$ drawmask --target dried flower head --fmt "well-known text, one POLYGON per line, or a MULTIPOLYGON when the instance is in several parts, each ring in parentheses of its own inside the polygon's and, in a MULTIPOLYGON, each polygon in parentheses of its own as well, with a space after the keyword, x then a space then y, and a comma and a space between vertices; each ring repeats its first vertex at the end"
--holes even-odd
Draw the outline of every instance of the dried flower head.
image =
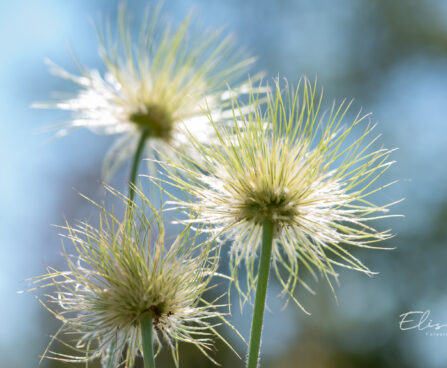
MULTIPOLYGON (((221 144, 213 147, 202 146, 196 139, 195 144, 206 160, 204 164, 197 164, 184 157, 186 169, 174 164, 165 164, 169 182, 195 196, 194 201, 176 199, 176 203, 195 212, 199 221, 209 223, 222 240, 233 240, 230 253, 232 274, 239 291, 245 296, 238 280, 238 267, 243 260, 246 266, 248 291, 254 286, 256 281, 255 262, 261 243, 262 225, 266 219, 274 225, 273 267, 284 291, 299 304, 292 294, 298 282, 307 286, 299 276, 299 268, 304 267, 316 277, 315 270, 320 271, 331 285, 331 276, 337 277, 335 265, 353 269, 370 274, 369 269, 350 252, 353 247, 374 248, 372 244, 391 237, 389 230, 379 231, 368 225, 371 220, 389 217, 386 213, 391 204, 375 205, 367 199, 380 188, 374 188, 374 183, 393 164, 388 160, 391 150, 385 148, 371 149, 378 137, 370 137, 375 125, 367 123, 359 135, 361 124, 368 116, 357 115, 349 126, 342 124, 351 104, 334 105, 327 113, 320 114, 322 93, 318 98, 315 85, 303 78, 295 91, 290 91, 287 84, 282 92, 279 81, 275 82, 275 89, 267 95, 265 106, 256 92, 251 94, 248 115, 235 115, 233 131, 214 125, 221 144)), ((240 110, 239 101, 234 98, 234 110, 240 110)))
MULTIPOLYGON (((79 66, 81 76, 71 74, 48 61, 52 74, 78 84, 79 90, 73 97, 62 95, 55 102, 35 104, 34 107, 53 108, 72 112, 72 120, 59 131, 62 136, 73 128, 84 127, 98 134, 119 134, 123 135, 110 150, 104 162, 104 175, 111 175, 134 151, 144 130, 146 140, 151 141, 146 146, 146 157, 153 157, 157 149, 169 154, 171 148, 192 154, 190 142, 186 130, 190 131, 202 143, 211 142, 214 131, 202 109, 205 99, 214 116, 221 122, 232 117, 230 98, 226 90, 226 83, 233 83, 245 72, 255 59, 246 57, 235 48, 231 37, 222 38, 219 32, 202 31, 191 34, 191 15, 174 31, 167 22, 162 25, 158 23, 160 7, 155 9, 150 19, 148 11, 143 20, 138 42, 133 42, 124 6, 119 10, 119 37, 115 41, 109 26, 98 32, 100 40, 100 54, 106 70, 104 74, 79 66)), ((247 84, 241 84, 237 90, 247 92, 247 84)))
MULTIPOLYGON (((216 254, 209 252, 209 244, 201 245, 200 252, 196 251, 199 244, 195 244, 195 236, 190 238, 188 228, 178 236, 169 247, 165 243, 165 234, 160 213, 154 212, 151 218, 147 217, 145 209, 140 209, 133 205, 128 208, 124 221, 117 220, 114 215, 98 205, 101 210, 100 225, 98 229, 84 222, 73 228, 67 224, 64 228, 67 232, 66 236, 73 244, 77 253, 73 256, 66 256, 69 271, 58 271, 50 267, 47 274, 34 278, 39 287, 55 289, 54 293, 47 295, 48 301, 41 303, 64 323, 53 338, 43 357, 72 362, 87 362, 101 357, 104 367, 133 366, 136 356, 142 352, 141 324, 145 314, 150 313, 153 323, 155 343, 159 348, 163 342, 170 346, 176 366, 179 362, 177 346, 180 341, 193 344, 212 360, 206 351, 212 347, 214 336, 221 337, 214 328, 226 320, 218 305, 202 300, 202 293, 211 288, 210 281, 216 270, 216 254), (72 356, 49 351, 51 343, 55 340, 62 341, 61 335, 67 335, 69 340, 63 342, 76 352, 72 356), (158 228, 158 235, 154 234, 155 227, 158 228)), ((152 207, 141 192, 137 192, 145 206, 152 207)), ((111 193, 119 195, 110 188, 111 193)), ((127 205, 127 198, 122 198, 127 205)))

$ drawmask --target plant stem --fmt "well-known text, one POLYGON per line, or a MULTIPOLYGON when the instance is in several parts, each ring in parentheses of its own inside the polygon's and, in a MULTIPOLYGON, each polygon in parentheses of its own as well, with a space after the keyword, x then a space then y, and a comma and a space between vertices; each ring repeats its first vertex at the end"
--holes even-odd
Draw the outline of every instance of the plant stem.
POLYGON ((138 171, 139 161, 140 163, 142 153, 146 142, 147 137, 149 133, 147 129, 142 129, 141 134, 141 136, 134 156, 131 170, 129 180, 129 202, 132 202, 134 200, 135 190, 133 186, 136 185, 136 179, 138 171))
POLYGON ((141 324, 142 343, 143 349, 144 368, 155 368, 155 363, 153 349, 153 322, 152 313, 148 312, 142 315, 141 324))
POLYGON ((265 303, 271 259, 273 240, 273 223, 269 220, 265 220, 263 224, 262 246, 259 266, 254 309, 252 323, 247 368, 257 368, 261 340, 261 336, 263 324, 263 318, 265 306, 265 303))

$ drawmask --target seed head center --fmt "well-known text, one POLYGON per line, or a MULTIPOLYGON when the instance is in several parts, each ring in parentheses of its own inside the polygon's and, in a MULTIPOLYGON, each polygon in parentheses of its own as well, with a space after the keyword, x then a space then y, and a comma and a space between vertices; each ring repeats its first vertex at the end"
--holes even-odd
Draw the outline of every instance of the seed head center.
POLYGON ((149 104, 143 109, 130 115, 129 120, 131 121, 141 128, 147 130, 149 134, 147 135, 151 138, 157 138, 165 140, 169 140, 171 136, 173 126, 173 122, 171 117, 167 111, 163 108, 159 106, 153 104, 149 104))
POLYGON ((284 225, 292 221, 298 213, 297 205, 297 201, 286 187, 275 191, 265 190, 255 190, 249 193, 243 202, 240 208, 240 218, 250 221, 253 221, 257 224, 261 224, 267 219, 279 225, 284 225))

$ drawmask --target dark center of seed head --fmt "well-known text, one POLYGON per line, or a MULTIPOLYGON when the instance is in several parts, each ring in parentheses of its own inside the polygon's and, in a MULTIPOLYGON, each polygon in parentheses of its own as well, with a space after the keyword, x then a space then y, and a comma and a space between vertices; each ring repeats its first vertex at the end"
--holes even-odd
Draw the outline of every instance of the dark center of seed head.
POLYGON ((129 120, 131 121, 141 128, 147 130, 149 137, 153 138, 157 138, 161 139, 168 140, 171 136, 173 125, 172 119, 165 109, 160 107, 156 105, 147 105, 144 111, 139 111, 134 113, 130 115, 129 120))
POLYGON ((259 192, 254 193, 246 200, 241 209, 242 217, 260 224, 266 219, 276 222, 281 218, 280 222, 287 222, 287 219, 291 219, 297 214, 296 201, 293 201, 291 197, 287 191, 281 191, 276 194, 267 192, 257 193, 259 192))
POLYGON ((150 306, 149 309, 153 314, 155 318, 159 318, 162 314, 166 313, 166 306, 164 302, 160 302, 160 303, 150 306))

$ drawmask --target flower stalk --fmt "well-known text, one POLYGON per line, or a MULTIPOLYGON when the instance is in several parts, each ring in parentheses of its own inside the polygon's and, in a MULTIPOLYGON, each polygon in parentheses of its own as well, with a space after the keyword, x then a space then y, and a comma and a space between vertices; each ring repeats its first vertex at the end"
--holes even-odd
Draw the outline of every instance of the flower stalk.
POLYGON ((256 368, 258 363, 260 347, 266 296, 271 260, 273 240, 273 222, 267 219, 263 222, 263 228, 261 254, 259 266, 254 309, 249 347, 249 352, 247 364, 247 368, 256 368))
POLYGON ((138 144, 137 148, 134 155, 133 161, 129 178, 129 203, 133 202, 135 194, 136 180, 139 165, 146 141, 148 137, 149 133, 148 129, 142 129, 141 135, 138 144))
POLYGON ((144 368, 155 368, 155 364, 153 348, 153 320, 152 316, 150 312, 143 314, 141 320, 141 324, 142 344, 143 350, 144 368))

